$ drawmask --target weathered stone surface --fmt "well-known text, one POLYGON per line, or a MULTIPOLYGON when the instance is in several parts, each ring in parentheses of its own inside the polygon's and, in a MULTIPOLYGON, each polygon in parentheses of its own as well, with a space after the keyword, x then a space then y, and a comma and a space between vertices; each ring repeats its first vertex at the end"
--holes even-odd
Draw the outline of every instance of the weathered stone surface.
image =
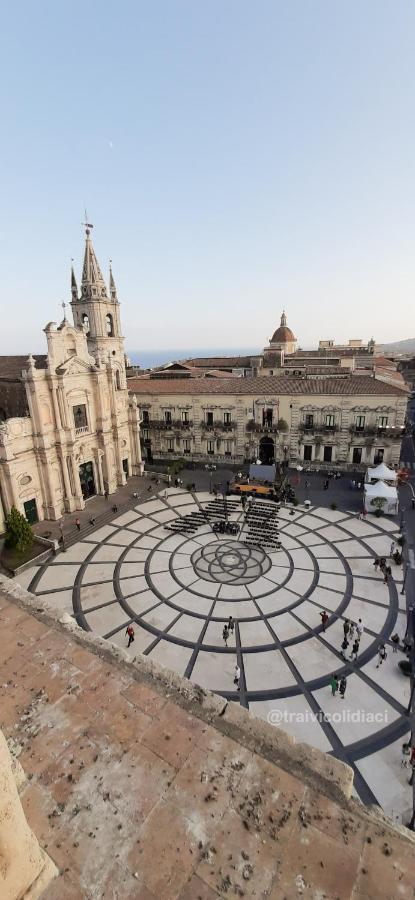
POLYGON ((36 837, 27 822, 22 808, 14 775, 10 755, 5 738, 0 731, 0 895, 3 900, 15 900, 23 896, 34 900, 39 897, 51 879, 57 872, 55 867, 40 847, 36 837))
POLYGON ((21 795, 25 815, 38 840, 59 868, 60 877, 44 891, 46 900, 95 900, 117 896, 137 900, 191 900, 230 896, 288 898, 299 896, 360 899, 408 896, 415 882, 415 845, 412 833, 396 828, 384 816, 349 799, 352 775, 346 766, 257 719, 238 706, 192 684, 141 656, 127 662, 124 653, 107 642, 58 621, 60 617, 14 586, 12 598, 4 581, 0 595, 0 682, 3 686, 0 722, 27 777, 21 795))

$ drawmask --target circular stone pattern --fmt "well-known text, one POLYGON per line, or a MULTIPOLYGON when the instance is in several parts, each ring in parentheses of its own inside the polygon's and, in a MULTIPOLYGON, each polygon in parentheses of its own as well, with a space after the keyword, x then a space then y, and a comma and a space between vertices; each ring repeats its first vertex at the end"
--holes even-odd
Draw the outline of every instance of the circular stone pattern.
POLYGON ((231 541, 218 544, 208 545, 194 553, 191 559, 194 570, 199 577, 214 582, 226 584, 239 585, 247 584, 256 580, 271 568, 271 560, 262 548, 245 544, 237 541, 231 541))

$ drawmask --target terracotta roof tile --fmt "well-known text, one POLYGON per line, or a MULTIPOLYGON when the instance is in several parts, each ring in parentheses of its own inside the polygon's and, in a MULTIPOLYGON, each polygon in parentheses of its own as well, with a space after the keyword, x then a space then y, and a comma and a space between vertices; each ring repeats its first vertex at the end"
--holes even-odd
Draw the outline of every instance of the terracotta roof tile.
POLYGON ((305 379, 293 376, 268 376, 270 377, 226 378, 188 379, 144 380, 132 377, 128 379, 128 388, 131 393, 143 394, 230 394, 253 395, 257 394, 296 395, 310 394, 351 395, 385 395, 403 397, 407 391, 369 376, 350 376, 342 378, 305 379))

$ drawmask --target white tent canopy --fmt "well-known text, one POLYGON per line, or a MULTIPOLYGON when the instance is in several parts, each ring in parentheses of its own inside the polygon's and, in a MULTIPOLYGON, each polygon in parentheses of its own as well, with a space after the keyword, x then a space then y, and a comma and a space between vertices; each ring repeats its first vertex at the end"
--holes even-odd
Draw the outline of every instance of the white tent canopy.
POLYGON ((397 494, 396 488, 392 486, 388 485, 381 481, 374 484, 365 484, 365 493, 371 497, 396 498, 397 494))
POLYGON ((397 474, 395 470, 393 470, 386 466, 383 462, 376 467, 368 469, 366 475, 366 481, 370 483, 375 479, 382 481, 391 481, 395 482, 397 479, 397 474))
POLYGON ((364 507, 366 511, 374 513, 379 507, 383 513, 391 515, 397 514, 398 510, 398 494, 396 488, 387 484, 381 480, 374 484, 366 483, 364 487, 364 507), (378 499, 384 502, 377 503, 378 499))

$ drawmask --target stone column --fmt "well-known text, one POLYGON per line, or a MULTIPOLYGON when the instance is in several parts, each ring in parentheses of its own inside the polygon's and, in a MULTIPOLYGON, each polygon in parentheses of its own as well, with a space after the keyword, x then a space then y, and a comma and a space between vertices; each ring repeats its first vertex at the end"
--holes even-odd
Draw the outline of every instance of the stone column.
POLYGON ((26 820, 20 801, 7 744, 1 731, 0 734, 0 895, 3 900, 15 900, 29 895, 32 900, 39 899, 49 883, 58 873, 57 868, 40 847, 26 820))
POLYGON ((98 476, 98 491, 102 496, 104 493, 104 483, 102 465, 102 461, 103 451, 99 450, 95 450, 95 458, 98 476))
POLYGON ((74 453, 71 453, 70 456, 73 475, 75 486, 76 509, 83 510, 85 507, 85 502, 83 498, 80 480, 79 473, 78 465, 75 459, 74 453))

